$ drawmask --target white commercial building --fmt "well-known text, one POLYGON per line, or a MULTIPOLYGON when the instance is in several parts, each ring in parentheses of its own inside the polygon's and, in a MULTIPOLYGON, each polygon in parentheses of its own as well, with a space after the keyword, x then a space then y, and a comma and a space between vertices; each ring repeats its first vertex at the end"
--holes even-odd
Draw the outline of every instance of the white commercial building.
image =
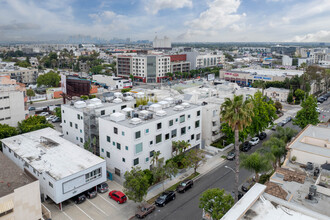
MULTIPOLYGON (((111 114, 119 111, 127 107, 134 107, 135 103, 135 99, 131 96, 122 97, 122 93, 114 93, 113 96, 105 98, 107 102, 102 102, 101 100, 96 98, 86 101, 78 101, 71 104, 61 105, 62 117, 62 129, 64 138, 80 146, 80 147, 84 147, 84 143, 88 141, 88 138, 91 142, 95 137, 98 141, 99 130, 98 123, 98 117, 111 114)), ((98 147, 97 145, 96 153, 98 154, 98 147)))
POLYGON ((170 38, 169 38, 165 36, 164 37, 163 39, 160 39, 156 36, 153 41, 153 48, 156 49, 170 49, 172 48, 171 43, 171 42, 170 38))
POLYGON ((0 122, 2 124, 8 124, 8 125, 16 127, 17 126, 17 122, 19 122, 23 120, 28 116, 28 112, 26 108, 25 107, 25 99, 26 95, 24 89, 21 89, 20 85, 14 84, 2 84, 1 82, 4 81, 13 81, 15 80, 11 80, 4 77, 0 77, 0 122))
POLYGON ((196 69, 208 67, 216 66, 219 64, 223 64, 225 61, 225 56, 222 54, 200 54, 199 52, 195 51, 191 52, 186 52, 187 58, 187 62, 188 60, 191 64, 191 69, 196 69))
POLYGON ((110 76, 104 75, 93 75, 93 80, 101 84, 104 84, 112 89, 119 89, 128 88, 132 88, 132 81, 131 83, 130 79, 126 79, 119 77, 110 76))
POLYGON ((36 178, 39 179, 42 198, 51 198, 57 204, 61 203, 66 200, 87 190, 105 181, 106 181, 106 164, 104 160, 64 139, 61 133, 51 128, 47 128, 39 130, 15 136, 1 140, 2 142, 3 153, 14 162, 23 170, 27 171, 36 178))
POLYGON ((152 165, 152 158, 155 152, 160 152, 159 158, 164 158, 165 161, 172 157, 172 141, 184 140, 191 144, 190 148, 200 148, 201 144, 201 136, 202 110, 201 106, 184 103, 180 100, 174 101, 173 98, 167 98, 166 101, 161 101, 156 104, 148 106, 143 106, 136 109, 126 108, 121 112, 117 112, 108 116, 99 118, 99 130, 100 136, 101 156, 107 160, 107 169, 111 172, 116 173, 115 178, 122 178, 125 172, 131 170, 133 166, 138 166, 142 169, 149 169, 152 165))
POLYGON ((290 56, 284 55, 282 57, 282 65, 285 66, 292 66, 292 62, 293 60, 290 56))

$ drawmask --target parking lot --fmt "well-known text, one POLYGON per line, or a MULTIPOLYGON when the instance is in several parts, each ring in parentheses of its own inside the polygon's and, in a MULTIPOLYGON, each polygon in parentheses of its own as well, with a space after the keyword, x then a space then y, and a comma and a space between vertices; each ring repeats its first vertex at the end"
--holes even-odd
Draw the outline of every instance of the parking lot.
POLYGON ((57 220, 91 220, 110 219, 117 220, 128 219, 135 215, 135 211, 137 210, 137 206, 134 202, 129 200, 123 204, 118 204, 113 200, 109 198, 108 193, 113 190, 118 190, 122 191, 122 186, 117 183, 113 181, 107 181, 109 187, 109 191, 102 194, 98 193, 96 197, 92 199, 88 199, 84 202, 80 204, 76 204, 70 200, 65 202, 64 202, 62 212, 59 208, 59 206, 54 203, 50 203, 44 202, 43 204, 51 211, 52 219, 57 220))

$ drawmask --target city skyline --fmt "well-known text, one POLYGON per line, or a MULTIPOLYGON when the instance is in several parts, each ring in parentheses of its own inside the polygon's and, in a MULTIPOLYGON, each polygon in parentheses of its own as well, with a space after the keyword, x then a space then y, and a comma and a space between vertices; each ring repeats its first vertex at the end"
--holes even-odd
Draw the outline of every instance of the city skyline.
POLYGON ((273 41, 280 42, 330 42, 329 18, 330 2, 326 0, 317 0, 312 2, 305 0, 301 1, 293 0, 286 1, 280 0, 210 0, 206 1, 186 0, 142 0, 124 1, 114 0, 110 1, 64 0, 59 1, 53 0, 47 0, 40 2, 33 0, 29 1, 17 0, 0 0, 0 41, 20 41, 57 40, 66 38, 72 35, 87 35, 108 40, 114 38, 129 38, 133 40, 140 40, 144 39, 151 40, 157 35, 161 37, 167 35, 174 42, 265 42, 273 41))

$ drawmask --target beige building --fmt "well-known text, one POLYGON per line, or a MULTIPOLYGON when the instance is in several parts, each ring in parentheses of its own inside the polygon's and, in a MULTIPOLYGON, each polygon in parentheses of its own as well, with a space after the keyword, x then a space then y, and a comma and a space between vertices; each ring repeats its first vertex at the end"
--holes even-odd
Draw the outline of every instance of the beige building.
MULTIPOLYGON (((0 151, 0 171, 0 220, 13 220, 11 219, 19 220, 23 219, 36 220, 43 218, 42 213, 42 206, 40 198, 40 194, 39 181, 34 178, 23 171, 13 162, 3 154, 0 151)), ((48 213, 47 218, 50 218, 50 213, 48 213)))
POLYGON ((22 68, 17 66, 9 65, 12 63, 0 63, 0 75, 10 75, 11 80, 12 79, 15 79, 17 82, 27 84, 35 84, 38 76, 38 70, 33 68, 22 68))
POLYGON ((275 88, 271 87, 269 88, 264 90, 264 94, 268 97, 272 99, 273 101, 286 102, 289 94, 290 90, 281 88, 275 88))

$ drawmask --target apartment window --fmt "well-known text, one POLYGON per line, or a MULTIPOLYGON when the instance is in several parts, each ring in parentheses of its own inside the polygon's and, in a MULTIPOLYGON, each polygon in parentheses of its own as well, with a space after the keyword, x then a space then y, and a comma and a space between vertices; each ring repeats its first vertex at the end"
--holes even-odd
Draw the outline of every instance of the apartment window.
POLYGON ((217 110, 213 110, 213 116, 214 118, 217 114, 217 110))
POLYGON ((195 128, 201 127, 200 126, 200 121, 198 120, 196 121, 195 122, 195 128))
POLYGON ((125 136, 125 132, 123 130, 122 132, 122 136, 125 136))
POLYGON ((121 144, 119 143, 117 143, 117 149, 121 150, 121 144))
POLYGON ((178 118, 177 117, 175 121, 178 122, 178 118))
POLYGON ((177 136, 177 129, 175 129, 171 131, 171 137, 173 138, 177 136))
POLYGON ((160 134, 156 136, 156 144, 160 143, 162 140, 162 135, 160 134))
POLYGON ((49 185, 52 189, 53 188, 53 184, 50 182, 49 181, 49 185))
POLYGON ((109 142, 110 144, 111 140, 110 136, 106 136, 107 140, 107 142, 109 142))
POLYGON ((64 113, 64 110, 62 110, 62 113, 64 113))
POLYGON ((191 117, 190 113, 187 117, 188 117, 189 120, 191 117))
POLYGON ((186 133, 186 127, 182 127, 181 130, 181 135, 185 135, 186 133))
POLYGON ((199 140, 200 138, 200 134, 197 134, 196 136, 196 140, 199 140))
POLYGON ((170 120, 169 122, 169 126, 173 126, 174 123, 173 120, 170 120))
POLYGON ((116 144, 113 140, 113 146, 117 145, 116 144))
POLYGON ((70 127, 74 126, 73 125, 71 121, 70 123, 70 127))
POLYGON ((150 146, 153 145, 153 141, 150 141, 149 144, 150 146))
POLYGON ((194 140, 194 134, 191 135, 191 140, 194 140))
POLYGON ((110 158, 110 152, 107 151, 106 154, 107 157, 110 158))
POLYGON ((77 116, 78 120, 80 120, 80 115, 78 113, 77 116))
POLYGON ((136 132, 135 133, 135 139, 139 139, 141 137, 141 133, 142 132, 138 131, 136 132))
POLYGON ((121 175, 121 173, 119 169, 117 168, 115 168, 115 174, 119 176, 121 175))
POLYGON ((150 151, 149 156, 152 157, 154 156, 154 151, 150 151))
POLYGON ((141 143, 137 144, 135 146, 135 153, 137 154, 143 151, 143 144, 141 143))
POLYGON ((133 167, 134 166, 139 164, 139 158, 135 158, 137 159, 134 159, 133 163, 133 167))
POLYGON ((200 111, 201 110, 197 111, 197 116, 200 116, 200 111))
POLYGON ((78 129, 78 126, 75 122, 75 128, 78 129))
POLYGON ((99 168, 89 173, 85 174, 86 182, 88 182, 94 179, 101 177, 101 168, 99 168))
POLYGON ((77 138, 76 136, 76 140, 79 140, 78 136, 77 138))
POLYGON ((82 129, 80 129, 80 133, 82 133, 82 129))
POLYGON ((145 132, 147 135, 149 133, 149 129, 146 129, 145 132))
POLYGON ((105 115, 105 110, 101 110, 101 115, 105 115))
POLYGON ((83 143, 83 138, 80 138, 80 142, 83 143))
POLYGON ((157 126, 157 130, 158 130, 162 128, 162 124, 160 123, 158 123, 157 126))
POLYGON ((125 158, 122 158, 122 162, 125 162, 125 158))
POLYGON ((114 133, 117 134, 118 134, 118 128, 114 127, 114 133))
POLYGON ((180 118, 180 123, 186 122, 185 121, 185 115, 181 115, 180 118))
POLYGON ((68 135, 68 132, 65 133, 68 135))
POLYGON ((104 152, 104 150, 105 149, 101 148, 101 152, 104 152))
POLYGON ((128 146, 125 146, 125 150, 128 150, 128 146))
POLYGON ((64 120, 64 123, 66 123, 66 120, 64 120))
POLYGON ((168 140, 170 138, 170 134, 168 133, 166 134, 165 135, 165 140, 168 140))

